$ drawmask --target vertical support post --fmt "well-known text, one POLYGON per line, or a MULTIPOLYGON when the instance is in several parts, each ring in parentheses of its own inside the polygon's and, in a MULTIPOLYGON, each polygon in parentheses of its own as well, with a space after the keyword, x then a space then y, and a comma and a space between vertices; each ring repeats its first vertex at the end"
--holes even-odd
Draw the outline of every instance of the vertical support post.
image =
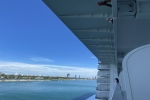
POLYGON ((113 27, 114 41, 114 45, 116 49, 115 50, 116 65, 117 65, 118 61, 117 63, 117 15, 118 17, 117 13, 118 9, 117 4, 117 0, 113 0, 111 1, 112 5, 112 11, 113 23, 113 27))

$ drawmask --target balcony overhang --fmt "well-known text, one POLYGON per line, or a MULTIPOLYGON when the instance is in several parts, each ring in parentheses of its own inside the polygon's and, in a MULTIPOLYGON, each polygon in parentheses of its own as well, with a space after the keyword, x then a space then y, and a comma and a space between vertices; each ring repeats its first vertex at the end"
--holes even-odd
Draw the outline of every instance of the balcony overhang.
POLYGON ((128 4, 132 1, 124 0, 120 0, 117 2, 116 0, 112 0, 111 5, 112 3, 112 8, 110 7, 102 6, 98 6, 97 3, 99 0, 94 1, 90 0, 43 0, 44 2, 57 16, 76 36, 101 62, 106 64, 115 63, 122 63, 121 59, 129 52, 135 48, 150 43, 150 33, 149 35, 150 30, 149 25, 150 27, 150 18, 145 18, 148 13, 150 16, 150 11, 148 10, 150 6, 147 5, 150 4, 150 0, 137 0, 134 5, 136 5, 133 12, 132 13, 131 12, 125 10, 129 9, 128 4), (113 23, 111 23, 106 19, 111 18, 113 19, 113 23), (117 10, 119 6, 121 10, 117 10), (138 13, 136 14, 136 16, 134 12, 136 12, 138 13), (147 9, 144 7, 148 7, 147 9), (139 5, 140 2, 140 7, 139 5))

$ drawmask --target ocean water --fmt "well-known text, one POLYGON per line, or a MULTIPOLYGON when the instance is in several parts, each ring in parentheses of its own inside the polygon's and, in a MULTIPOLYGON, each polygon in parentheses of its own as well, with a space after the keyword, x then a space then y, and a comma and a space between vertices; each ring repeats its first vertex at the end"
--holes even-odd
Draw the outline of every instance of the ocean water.
POLYGON ((95 93, 96 85, 96 81, 94 80, 71 80, 69 81, 50 81, 26 82, 0 82, 0 100, 84 100, 90 96, 95 93))

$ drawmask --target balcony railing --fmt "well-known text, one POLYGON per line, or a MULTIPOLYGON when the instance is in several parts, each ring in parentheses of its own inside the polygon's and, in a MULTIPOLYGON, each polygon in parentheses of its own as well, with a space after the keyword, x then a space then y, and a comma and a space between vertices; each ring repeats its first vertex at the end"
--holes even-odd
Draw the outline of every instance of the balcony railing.
POLYGON ((110 89, 110 84, 98 84, 96 90, 99 91, 109 91, 110 89))
POLYGON ((104 100, 108 100, 109 96, 109 92, 101 92, 97 91, 96 94, 96 99, 104 100))
POLYGON ((108 78, 98 77, 97 79, 97 83, 110 83, 110 78, 108 78))
POLYGON ((110 70, 110 67, 108 66, 104 66, 98 65, 98 70, 110 70))
POLYGON ((98 71, 97 76, 100 77, 110 77, 110 71, 98 71))
POLYGON ((98 71, 98 75, 105 74, 110 74, 110 71, 104 70, 106 71, 98 71))

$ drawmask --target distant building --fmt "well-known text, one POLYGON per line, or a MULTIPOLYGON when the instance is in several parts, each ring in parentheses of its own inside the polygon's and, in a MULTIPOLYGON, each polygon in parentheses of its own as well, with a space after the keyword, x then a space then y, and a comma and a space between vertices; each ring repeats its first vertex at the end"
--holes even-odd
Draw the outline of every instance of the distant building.
POLYGON ((70 75, 68 72, 67 77, 67 78, 71 76, 70 75))
POLYGON ((0 76, 1 75, 4 73, 0 72, 0 76))
POLYGON ((14 75, 18 75, 17 71, 14 75))
POLYGON ((79 77, 80 79, 80 74, 79 77))
POLYGON ((93 79, 92 75, 90 78, 91 79, 93 79))
POLYGON ((77 78, 75 74, 75 80, 77 78))
POLYGON ((36 80, 41 80, 45 79, 41 76, 39 77, 35 77, 36 80))
POLYGON ((96 75, 95 78, 96 79, 97 79, 96 75))

